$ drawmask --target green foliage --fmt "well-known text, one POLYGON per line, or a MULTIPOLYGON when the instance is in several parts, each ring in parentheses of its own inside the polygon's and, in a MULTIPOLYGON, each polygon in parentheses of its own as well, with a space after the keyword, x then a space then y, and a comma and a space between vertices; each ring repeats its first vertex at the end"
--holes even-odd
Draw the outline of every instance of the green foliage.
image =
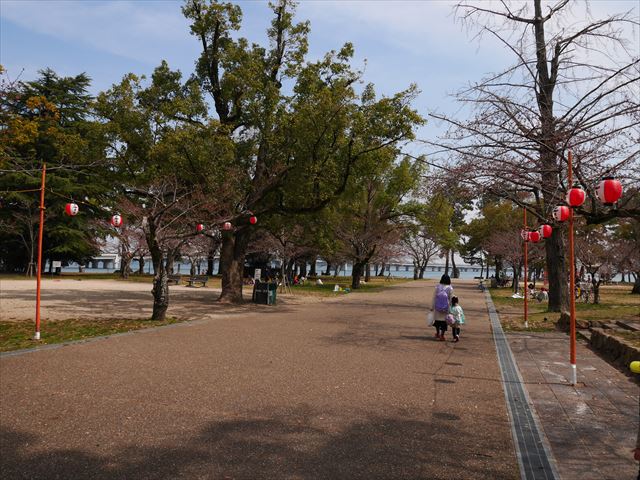
POLYGON ((0 213, 0 242, 5 248, 0 251, 0 269, 11 271, 26 271, 30 262, 34 259, 37 234, 39 191, 24 191, 40 189, 42 164, 47 163, 47 173, 45 199, 46 209, 46 227, 43 242, 44 259, 68 261, 81 261, 96 253, 95 239, 100 236, 100 231, 91 219, 100 214, 100 207, 110 187, 99 172, 103 165, 104 144, 101 133, 101 127, 92 117, 92 99, 88 92, 90 80, 85 74, 69 77, 60 77, 50 69, 45 69, 35 81, 11 83, 3 79, 1 87, 1 118, 5 128, 0 131, 0 167, 3 171, 0 181, 3 208, 0 213), (64 205, 72 200, 80 204, 80 214, 72 219, 64 215, 64 205))

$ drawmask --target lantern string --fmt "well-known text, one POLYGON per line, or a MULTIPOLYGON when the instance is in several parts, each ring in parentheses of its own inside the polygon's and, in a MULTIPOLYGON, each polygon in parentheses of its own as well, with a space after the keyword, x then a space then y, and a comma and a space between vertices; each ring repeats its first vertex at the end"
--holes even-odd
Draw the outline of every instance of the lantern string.
POLYGON ((37 189, 33 189, 15 190, 6 190, 0 191, 0 193, 15 193, 32 192, 39 191, 42 189, 40 188, 35 188, 37 189))

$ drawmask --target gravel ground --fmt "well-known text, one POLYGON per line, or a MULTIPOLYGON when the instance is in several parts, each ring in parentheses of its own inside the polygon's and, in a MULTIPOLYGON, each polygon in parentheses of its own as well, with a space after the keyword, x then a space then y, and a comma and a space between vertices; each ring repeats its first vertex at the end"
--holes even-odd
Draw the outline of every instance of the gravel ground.
MULTIPOLYGON (((487 313, 482 294, 469 283, 454 285, 468 318, 459 343, 436 342, 425 322, 425 308, 431 297, 433 282, 424 281, 395 286, 379 293, 353 294, 337 299, 286 301, 273 307, 251 305, 220 312, 210 302, 211 290, 188 290, 184 302, 175 302, 204 321, 7 357, 0 357, 0 472, 3 478, 56 479, 512 479, 519 477, 487 313)), ((106 309, 112 295, 124 306, 148 293, 149 285, 142 284, 127 292, 62 288, 55 292, 59 301, 87 314, 97 305, 106 309)), ((6 293, 3 281, 3 313, 5 308, 5 293, 13 298, 21 292, 6 293)))

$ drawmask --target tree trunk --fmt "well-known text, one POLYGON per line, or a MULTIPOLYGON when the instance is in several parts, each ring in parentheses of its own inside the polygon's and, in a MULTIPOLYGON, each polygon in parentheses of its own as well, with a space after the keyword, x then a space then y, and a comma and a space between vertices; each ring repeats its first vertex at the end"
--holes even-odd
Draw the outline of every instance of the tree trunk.
POLYGON ((459 271, 455 263, 455 250, 452 249, 451 252, 452 272, 452 274, 453 278, 459 278, 459 271))
POLYGON ((514 272, 512 273, 514 273, 511 287, 514 294, 517 294, 519 290, 520 269, 520 267, 515 265, 513 266, 514 272))
POLYGON ((565 251, 566 251, 562 228, 554 228, 551 236, 545 243, 545 248, 547 260, 547 265, 549 288, 548 294, 549 300, 548 311, 568 313, 568 274, 566 268, 565 251))
POLYGON ((139 275, 143 275, 144 274, 144 270, 145 264, 144 256, 140 255, 138 259, 139 263, 138 269, 138 273, 139 275))
POLYGON ((367 263, 365 267, 365 280, 366 282, 370 282, 371 276, 371 267, 369 263, 367 263))
POLYGON ((361 261, 358 261, 353 264, 352 273, 352 282, 351 286, 353 290, 360 288, 360 283, 362 275, 364 272, 364 268, 365 262, 361 261))
POLYGON ((310 265, 309 276, 310 277, 316 277, 317 275, 316 269, 317 257, 313 257, 310 265))
POLYGON ((419 268, 418 266, 414 264, 413 273, 413 279, 416 280, 419 278, 419 268))
POLYGON ((449 273, 449 250, 447 250, 446 253, 445 258, 446 256, 445 265, 445 272, 444 272, 447 276, 449 273))
POLYGON ((380 267, 380 270, 377 276, 382 277, 384 277, 386 268, 386 263, 385 265, 384 261, 380 267))
POLYGON ((326 268, 325 271, 321 274, 326 276, 330 275, 331 269, 331 262, 327 261, 326 266, 326 268))
POLYGON ((242 294, 244 262, 249 239, 251 233, 246 229, 240 229, 235 232, 227 231, 223 232, 220 260, 222 271, 222 290, 217 302, 226 303, 239 303, 243 301, 242 294))
POLYGON ((595 280, 594 275, 592 275, 593 296, 593 303, 595 304, 599 304, 600 302, 600 292, 599 287, 600 289, 601 280, 595 280))
POLYGON ((307 277, 307 264, 306 259, 299 262, 300 274, 301 278, 302 276, 307 277))
POLYGON ((634 282, 631 294, 640 294, 640 272, 633 272, 634 276, 634 282))
POLYGON ((210 250, 209 250, 207 258, 207 268, 206 275, 209 276, 213 276, 214 274, 215 253, 217 249, 218 248, 210 250))
POLYGON ((163 253, 153 238, 148 238, 148 244, 155 272, 154 276, 152 292, 153 298, 153 310, 151 319, 161 321, 165 319, 167 310, 169 305, 169 293, 167 273, 166 267, 163 261, 163 253))
POLYGON ((419 279, 424 279, 424 274, 426 269, 426 265, 419 268, 419 279))
POLYGON ((193 260, 191 260, 190 265, 190 274, 191 276, 195 276, 196 274, 196 262, 193 260))
POLYGON ((120 277, 124 279, 128 279, 129 277, 130 267, 133 257, 133 255, 129 254, 124 254, 120 257, 122 258, 121 262, 120 277))

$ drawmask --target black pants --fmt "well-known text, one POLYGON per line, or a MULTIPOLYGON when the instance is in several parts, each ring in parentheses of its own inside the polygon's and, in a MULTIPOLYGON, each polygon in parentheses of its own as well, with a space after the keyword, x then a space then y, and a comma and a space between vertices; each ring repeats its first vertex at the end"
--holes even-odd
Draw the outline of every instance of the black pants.
POLYGON ((459 336, 461 331, 460 327, 454 326, 452 326, 452 332, 454 336, 459 336))
POLYGON ((442 320, 437 320, 434 322, 434 326, 436 329, 437 333, 442 334, 444 334, 447 330, 447 325, 446 321, 442 320))

